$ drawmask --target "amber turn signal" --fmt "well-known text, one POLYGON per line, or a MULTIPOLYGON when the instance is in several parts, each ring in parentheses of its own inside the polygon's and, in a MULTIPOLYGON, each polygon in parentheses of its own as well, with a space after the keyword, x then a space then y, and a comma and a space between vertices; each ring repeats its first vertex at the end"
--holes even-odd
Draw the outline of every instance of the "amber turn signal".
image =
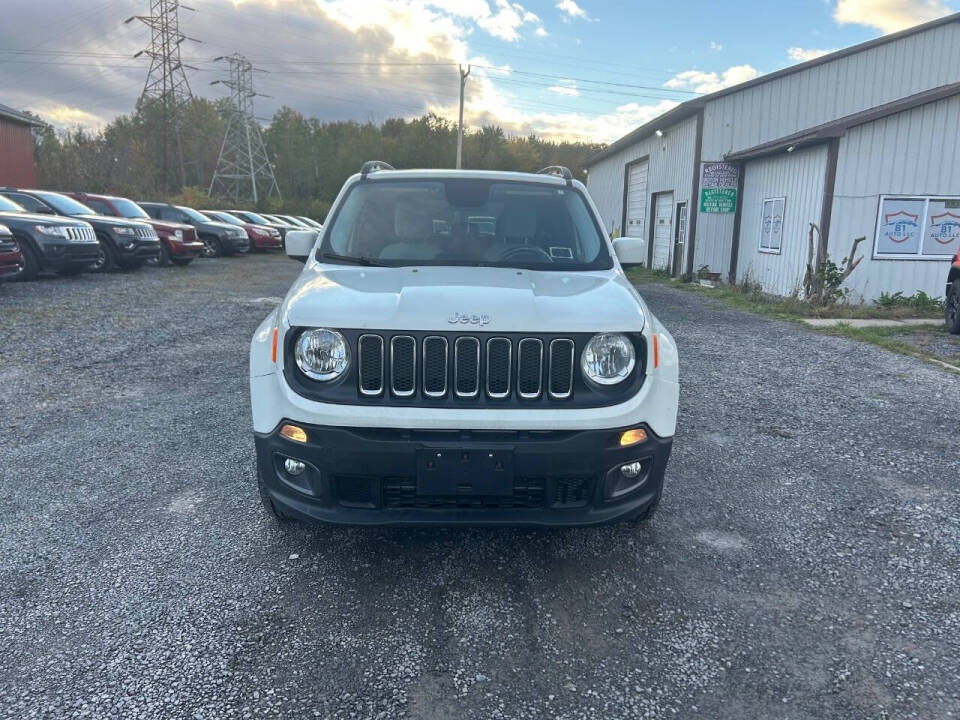
POLYGON ((276 326, 273 331, 272 337, 271 356, 271 360, 275 365, 277 357, 278 333, 278 329, 276 326))
POLYGON ((647 435, 646 431, 640 428, 636 428, 623 432, 620 437, 619 444, 622 447, 632 446, 643 442, 647 439, 647 435))
POLYGON ((286 424, 281 427, 280 431, 280 435, 291 440, 302 443, 307 443, 307 434, 304 429, 294 425, 286 424))

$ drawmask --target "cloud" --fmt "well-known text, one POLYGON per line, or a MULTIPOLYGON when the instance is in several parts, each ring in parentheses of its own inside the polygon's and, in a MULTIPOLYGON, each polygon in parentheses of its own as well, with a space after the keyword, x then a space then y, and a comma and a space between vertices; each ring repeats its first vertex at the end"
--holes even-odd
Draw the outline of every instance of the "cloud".
POLYGON ((569 83, 571 84, 551 86, 547 89, 551 92, 562 96, 575 97, 580 95, 575 83, 569 83))
POLYGON ((857 24, 875 28, 885 33, 893 32, 947 15, 952 11, 943 0, 838 0, 833 16, 837 24, 857 24))
POLYGON ((790 59, 796 62, 804 62, 816 59, 837 51, 834 49, 816 49, 810 48, 790 47, 787 52, 790 59))
POLYGON ((719 75, 715 72, 707 72, 696 70, 690 70, 679 73, 664 83, 664 87, 672 89, 689 89, 699 93, 712 93, 750 80, 759 76, 761 72, 747 64, 729 67, 719 75))
POLYGON ((569 18, 585 19, 589 19, 587 13, 573 0, 561 0, 554 6, 569 18))
MULTIPOLYGON (((528 10, 523 5, 505 0, 494 0, 494 8, 485 0, 431 0, 428 4, 455 18, 471 21, 492 36, 510 42, 520 39, 519 30, 525 25, 537 25, 541 22, 539 16, 528 10)), ((409 8, 415 3, 388 3, 391 5, 409 8)))
POLYGON ((548 32, 546 30, 543 26, 541 26, 536 29, 535 34, 540 37, 544 37, 548 36, 548 32))
POLYGON ((717 51, 719 51, 718 52, 723 50, 723 45, 715 41, 711 41, 709 45, 710 50, 717 51))

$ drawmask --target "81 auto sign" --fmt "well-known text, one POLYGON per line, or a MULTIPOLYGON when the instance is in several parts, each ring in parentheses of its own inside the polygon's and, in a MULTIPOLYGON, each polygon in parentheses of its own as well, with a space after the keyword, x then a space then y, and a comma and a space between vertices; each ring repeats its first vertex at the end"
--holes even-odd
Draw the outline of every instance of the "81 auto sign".
POLYGON ((923 258, 947 259, 955 255, 960 248, 960 198, 924 197, 881 197, 875 244, 875 256, 900 259, 923 258))

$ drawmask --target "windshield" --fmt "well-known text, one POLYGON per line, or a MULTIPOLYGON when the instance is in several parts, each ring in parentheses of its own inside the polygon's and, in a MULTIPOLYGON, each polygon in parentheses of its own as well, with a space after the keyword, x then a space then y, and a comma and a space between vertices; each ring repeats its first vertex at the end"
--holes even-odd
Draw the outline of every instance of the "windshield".
POLYGON ((197 211, 185 206, 176 206, 178 210, 184 213, 187 217, 196 222, 205 223, 210 222, 210 219, 206 217, 197 211))
POLYGON ((1 195, 0 196, 0 211, 5 212, 14 212, 21 213, 26 212, 24 208, 13 201, 1 195))
POLYGON ((217 220, 231 224, 241 226, 245 223, 235 216, 231 214, 226 212, 219 212, 211 213, 217 220))
POLYGON ((93 215, 97 214, 92 209, 85 205, 72 199, 57 193, 41 192, 36 192, 35 194, 58 212, 67 215, 93 215))
POLYGON ((612 264, 604 239, 581 194, 575 189, 546 185, 467 179, 427 181, 371 181, 354 185, 328 225, 320 254, 338 254, 340 262, 357 259, 392 265, 428 264, 441 265, 488 265, 550 270, 610 269, 612 264))
POLYGON ((134 202, 123 198, 114 198, 113 204, 120 216, 126 218, 148 219, 150 216, 138 205, 134 202))
POLYGON ((243 216, 250 222, 255 224, 266 225, 275 224, 263 217, 255 213, 247 211, 244 211, 243 216))

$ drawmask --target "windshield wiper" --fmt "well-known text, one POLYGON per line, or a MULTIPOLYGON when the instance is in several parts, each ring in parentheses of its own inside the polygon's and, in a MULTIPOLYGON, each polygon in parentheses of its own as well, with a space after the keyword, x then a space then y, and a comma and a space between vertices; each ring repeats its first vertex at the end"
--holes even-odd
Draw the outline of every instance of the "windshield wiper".
POLYGON ((321 253, 321 260, 332 260, 337 262, 353 264, 365 266, 371 266, 386 267, 387 265, 375 259, 361 256, 359 257, 350 256, 329 252, 321 253))

